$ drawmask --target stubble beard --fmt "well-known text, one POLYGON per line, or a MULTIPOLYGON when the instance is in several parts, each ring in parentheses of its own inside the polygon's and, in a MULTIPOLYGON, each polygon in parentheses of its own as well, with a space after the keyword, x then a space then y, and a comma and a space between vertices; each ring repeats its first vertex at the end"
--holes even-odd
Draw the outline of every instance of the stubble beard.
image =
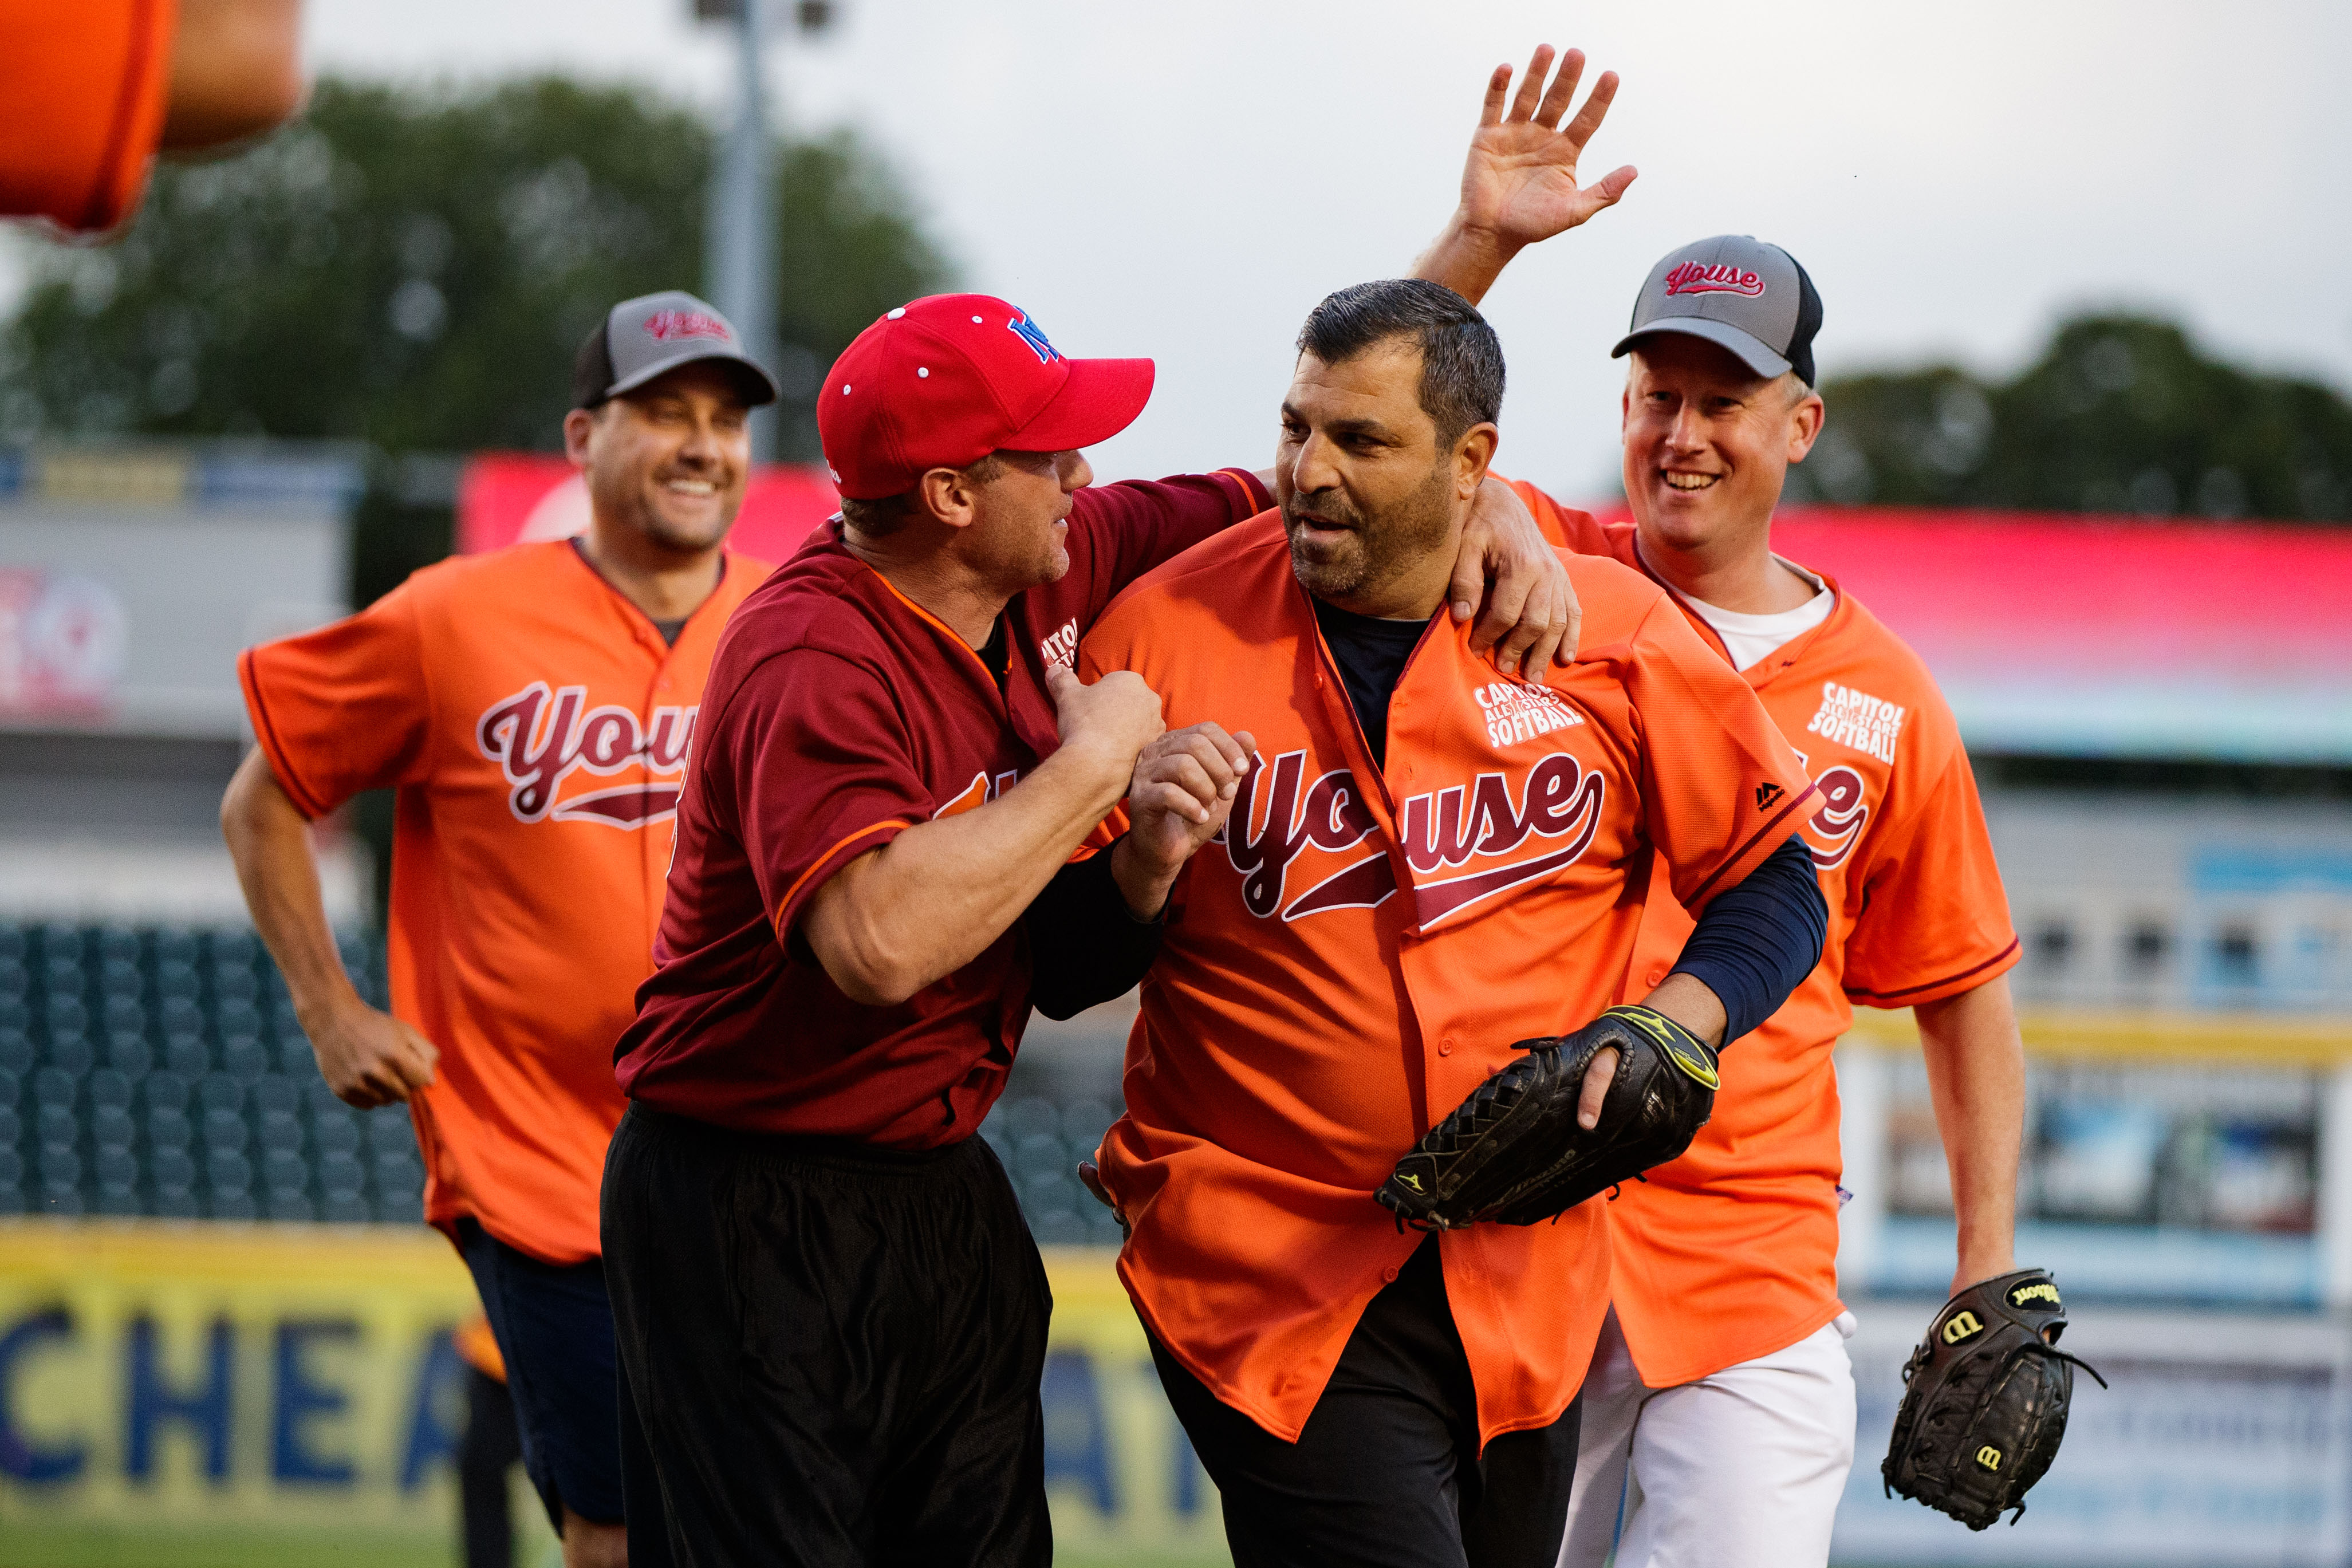
POLYGON ((727 516, 713 529, 688 529, 672 526, 656 512, 648 510, 641 518, 642 531, 652 542, 663 549, 684 554, 698 553, 715 548, 723 542, 731 529, 733 519, 727 516))
POLYGON ((1418 566, 1429 552, 1444 546, 1453 529, 1450 465, 1433 466, 1426 481, 1381 515, 1367 518, 1342 491, 1333 490, 1312 500, 1295 490, 1282 509, 1296 578, 1312 596, 1345 608, 1378 596, 1383 589, 1418 566), (1349 530, 1335 545, 1303 544, 1298 516, 1307 510, 1349 530))
POLYGON ((975 535, 969 542, 976 548, 963 557, 969 566, 995 589, 1012 595, 1060 580, 1070 569, 1066 533, 1055 526, 1062 519, 1045 521, 1041 531, 1029 529, 1009 538, 1011 519, 1001 514, 987 519, 979 526, 989 531, 987 537, 975 535))
POLYGON ((740 510, 740 491, 731 508, 722 501, 718 516, 710 522, 678 523, 666 515, 655 479, 625 479, 615 483, 592 471, 588 476, 592 504, 599 518, 641 538, 658 550, 678 555, 700 554, 721 545, 730 532, 740 510))

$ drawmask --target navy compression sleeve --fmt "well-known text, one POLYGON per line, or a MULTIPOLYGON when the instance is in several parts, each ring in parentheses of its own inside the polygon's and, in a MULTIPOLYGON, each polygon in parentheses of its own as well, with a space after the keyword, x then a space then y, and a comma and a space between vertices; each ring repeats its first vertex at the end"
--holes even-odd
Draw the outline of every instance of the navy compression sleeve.
POLYGON ((1827 910, 1811 857, 1801 836, 1792 836, 1738 884, 1718 895, 1703 911, 1674 969, 1692 975, 1712 989, 1726 1009, 1725 1047, 1752 1030, 1771 1016, 1819 962, 1826 934, 1827 910))
POLYGON ((1065 1019, 1089 1006, 1118 997, 1139 983, 1157 954, 1164 927, 1164 915, 1147 921, 1133 917, 1112 875, 1112 848, 1106 848, 1084 860, 1063 867, 1024 913, 1032 952, 1031 1004, 1050 1019, 1065 1019))

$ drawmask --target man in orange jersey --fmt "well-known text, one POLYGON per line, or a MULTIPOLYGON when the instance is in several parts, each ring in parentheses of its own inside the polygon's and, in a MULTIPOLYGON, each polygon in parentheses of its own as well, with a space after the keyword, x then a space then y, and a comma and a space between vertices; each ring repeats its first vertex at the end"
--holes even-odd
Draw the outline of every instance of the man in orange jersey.
POLYGON ((69 5, 17 0, 0 7, 0 216, 41 216, 68 230, 99 231, 115 227, 135 209, 154 153, 208 149, 267 131, 292 114, 299 102, 299 0, 78 0, 69 5))
MULTIPOLYGON (((1959 1237, 1953 1291, 2013 1268, 2014 1193, 2023 1110, 2023 1054, 2005 976, 2020 954, 1969 767, 1951 713, 1918 658, 1832 581, 1772 553, 1769 528, 1789 464, 1804 458, 1824 423, 1811 351, 1822 305, 1805 270, 1780 247, 1727 235, 1683 247, 1655 264, 1616 353, 1633 361, 1623 401, 1623 479, 1635 522, 1605 527, 1520 485, 1555 540, 1642 570, 1668 590, 1694 632, 1751 687, 1805 762, 1824 804, 1804 833, 1832 910, 1823 960, 1771 1020, 1724 1055, 1717 1114, 1685 1154, 1612 1205, 1613 1310, 1584 1394, 1586 1433, 1562 1564, 1736 1563, 1796 1567, 1823 1563, 1854 1445, 1854 1392, 1844 1342, 1854 1324, 1837 1297, 1839 1115, 1832 1054, 1855 1004, 1915 1009, 1951 1174, 1959 1237)), ((1627 994, 1663 971, 1691 927, 1690 912, 1663 896, 1649 903, 1627 994)), ((1447 276, 1474 303, 1515 250, 1561 227, 1530 220, 1482 250, 1486 267, 1447 276)), ((1501 205, 1510 181, 1473 164, 1463 213, 1501 205)), ((1536 147, 1512 179, 1535 179, 1546 154, 1536 147)))
POLYGON ((748 411, 777 393, 719 313, 691 295, 668 291, 617 304, 582 345, 564 438, 593 500, 587 534, 433 565, 350 620, 247 651, 239 669, 257 744, 224 800, 223 821, 257 925, 280 965, 328 1084, 352 1105, 409 1102, 426 1164, 425 1215, 467 1257, 506 1363, 529 1469, 573 1565, 625 1563, 622 1420, 598 1228, 598 1196, 606 1144, 624 1108, 610 1060, 650 961, 687 752, 719 628, 768 568, 724 551, 749 473, 748 411), (305 827, 361 790, 398 787, 389 940, 392 1015, 367 1006, 344 977, 320 900, 305 827))
MULTIPOLYGON (((1214 723, 1255 738, 1223 834, 1181 870, 1128 1057, 1127 1112, 1105 1138, 1096 1181, 1132 1231, 1118 1264, 1172 1403, 1221 1491, 1235 1563, 1549 1565, 1559 1546, 1577 1438, 1573 1399, 1607 1305, 1608 1260, 1597 1204, 1534 1227, 1485 1226, 1428 1237, 1402 1230, 1371 1196, 1400 1156, 1532 1037, 1570 1033, 1620 998, 1653 878, 1707 922, 1646 1002, 1710 1043, 1768 1015, 1818 958, 1823 912, 1797 832, 1818 796, 1745 685, 1702 644, 1660 588, 1610 561, 1570 563, 1584 618, 1574 662, 1509 679, 1477 659, 1440 608, 1454 545, 1496 443, 1503 356, 1484 318, 1436 282, 1361 284, 1324 300, 1303 328, 1276 465, 1278 508, 1154 572, 1111 609, 1080 647, 1082 674, 1132 670, 1162 695, 1171 725, 1214 723)), ((1583 1100, 1591 1125, 1608 1070, 1595 1065, 1583 1100)))

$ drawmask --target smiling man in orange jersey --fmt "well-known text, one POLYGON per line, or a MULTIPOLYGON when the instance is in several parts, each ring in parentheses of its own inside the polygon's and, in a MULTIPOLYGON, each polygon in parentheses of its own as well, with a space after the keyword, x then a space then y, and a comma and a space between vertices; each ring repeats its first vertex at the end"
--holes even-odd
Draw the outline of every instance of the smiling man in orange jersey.
POLYGON ((1568 1034, 1615 1002, 1628 976, 1645 887, 1749 919, 1718 969, 1679 958, 1647 1003, 1709 1042, 1768 1015, 1819 956, 1820 897, 1794 834, 1816 795, 1743 683, 1705 647, 1654 584, 1601 559, 1569 563, 1585 617, 1571 665, 1501 679, 1438 609, 1457 536, 1497 439, 1503 359, 1491 328, 1438 283, 1396 279, 1340 290, 1309 315, 1282 416, 1275 510, 1159 569, 1113 607, 1081 647, 1082 673, 1133 670, 1163 697, 1171 724, 1214 722, 1255 737, 1223 834, 1183 869, 1129 1047, 1125 1114, 1105 1138, 1097 1181, 1132 1231, 1119 1265, 1172 1403, 1221 1490, 1235 1563, 1252 1568, 1329 1562, 1538 1568, 1557 1552, 1577 1438, 1572 1400, 1606 1307, 1608 1259, 1595 1203, 1531 1228, 1486 1225, 1430 1237, 1404 1231, 1370 1195, 1413 1142, 1534 1037, 1568 1034))
POLYGON ((257 741, 224 800, 223 820, 257 925, 280 965, 327 1083, 352 1105, 409 1102, 426 1163, 425 1217, 457 1242, 474 1275, 506 1364, 525 1458, 572 1568, 625 1562, 625 1514, 659 1502, 635 1490, 625 1505, 620 1398, 597 1223, 604 1150, 624 1107, 609 1062, 650 961, 687 751, 721 626, 769 569, 724 551, 749 474, 748 411, 776 392, 719 313, 691 295, 667 291, 619 303, 582 344, 564 437, 593 501, 588 534, 435 564, 346 621, 246 652, 239 669, 257 741), (345 979, 320 901, 305 826, 361 790, 398 789, 388 945, 393 1013, 368 1007, 345 979))
MULTIPOLYGON (((1784 250, 1744 237, 1720 236, 1682 247, 1654 265, 1616 353, 1632 360, 1623 403, 1623 479, 1635 521, 1607 526, 1518 485, 1555 540, 1648 573, 1727 668, 1737 668, 1805 762, 1824 804, 1804 834, 1832 911, 1823 959, 1783 1008, 1724 1055, 1717 1112, 1686 1153, 1611 1205, 1613 1310, 1584 1393, 1586 1432, 1561 1563, 1575 1568, 1725 1562, 1808 1568, 1826 1563, 1834 1512, 1853 1458, 1856 1406, 1844 1341, 1854 1325, 1837 1297, 1839 1115, 1832 1054, 1857 1004, 1916 1011, 1959 1220, 1954 1290, 2013 1269, 2014 1196, 2023 1106, 2023 1054, 2005 975, 2020 954, 1971 773, 1952 715, 1918 658, 1832 580, 1772 553, 1769 526, 1789 464, 1803 460, 1824 424, 1811 349, 1823 310, 1809 276, 1784 250)), ((1649 904, 1627 995, 1664 971, 1692 927, 1690 913, 1660 895, 1649 904)), ((1447 280, 1475 301, 1514 251, 1560 228, 1529 217, 1480 249, 1491 270, 1448 272, 1447 280)), ((1441 248, 1459 259, 1465 214, 1496 211, 1507 185, 1473 162, 1463 207, 1441 248)), ((1536 178, 1547 150, 1531 146, 1518 178, 1536 178)))

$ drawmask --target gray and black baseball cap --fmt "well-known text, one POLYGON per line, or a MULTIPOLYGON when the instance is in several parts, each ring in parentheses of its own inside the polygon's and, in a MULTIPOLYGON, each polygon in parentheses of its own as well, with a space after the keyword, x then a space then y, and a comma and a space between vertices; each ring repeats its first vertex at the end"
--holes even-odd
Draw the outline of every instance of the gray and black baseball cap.
POLYGON ((780 388, 769 373, 748 355, 733 325, 711 305, 682 290, 667 290, 621 301, 589 335, 574 358, 574 406, 587 410, 645 384, 666 373, 689 363, 716 361, 734 367, 748 405, 777 402, 780 388))
POLYGON ((1685 246, 1656 262, 1638 294, 1629 331, 1612 349, 1611 357, 1622 357, 1651 332, 1681 332, 1726 347, 1759 376, 1776 377, 1792 370, 1809 385, 1815 382, 1812 342, 1822 321, 1822 303, 1804 268, 1786 250, 1747 236, 1722 235, 1685 246))

